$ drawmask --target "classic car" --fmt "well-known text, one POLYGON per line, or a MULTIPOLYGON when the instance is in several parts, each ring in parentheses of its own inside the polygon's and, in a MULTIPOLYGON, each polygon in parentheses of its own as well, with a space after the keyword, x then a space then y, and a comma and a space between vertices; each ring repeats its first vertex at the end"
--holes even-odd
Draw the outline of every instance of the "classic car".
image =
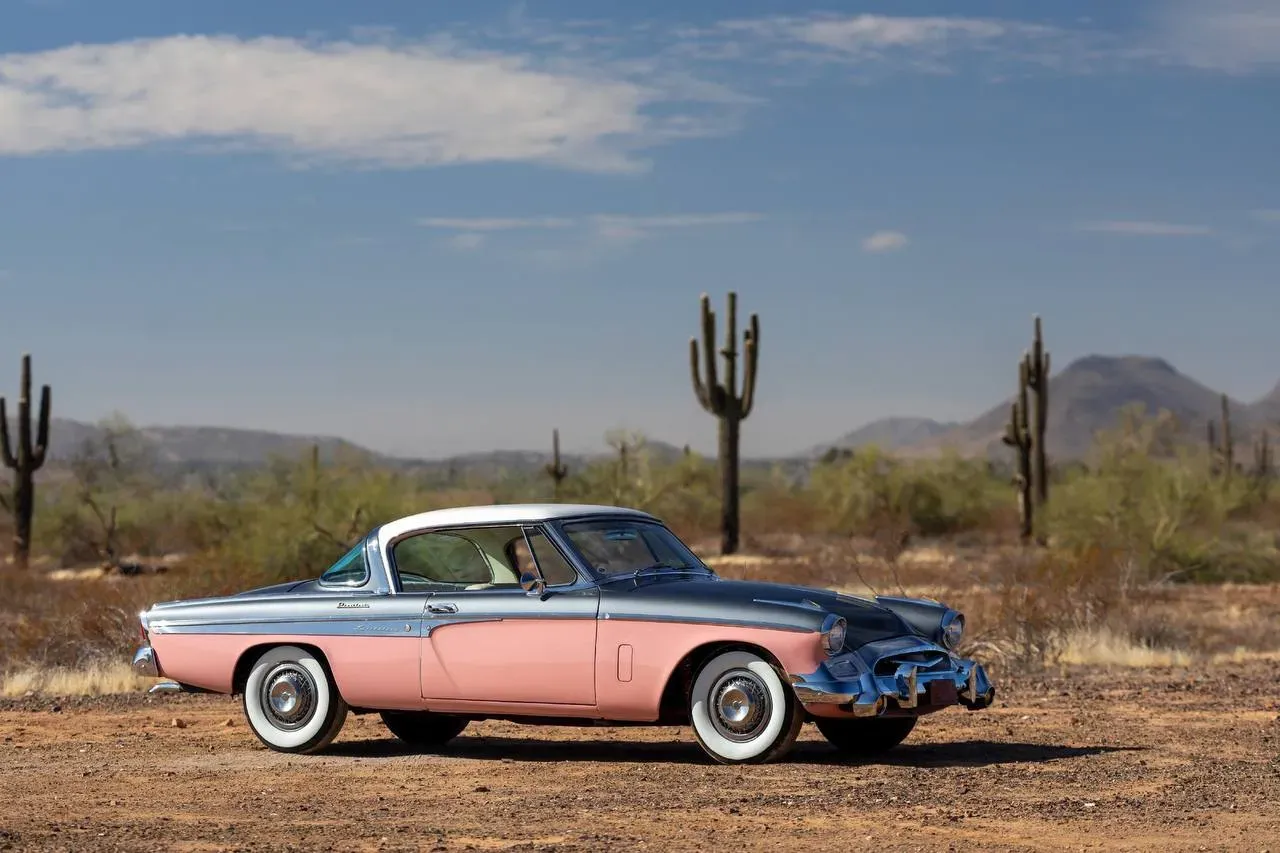
POLYGON ((772 761, 786 754, 808 720, 838 749, 864 757, 890 749, 907 737, 920 717, 958 704, 974 711, 991 705, 996 691, 981 665, 956 653, 964 632, 963 614, 931 600, 879 596, 866 598, 815 588, 722 579, 657 517, 635 509, 594 505, 532 504, 453 508, 412 515, 377 526, 321 575, 226 596, 157 603, 139 615, 143 643, 132 660, 136 673, 166 679, 150 690, 240 694, 249 726, 266 747, 286 753, 316 753, 334 740, 349 713, 377 713, 394 736, 419 751, 439 749, 474 720, 495 719, 550 725, 689 725, 702 748, 713 760, 728 764, 772 761))

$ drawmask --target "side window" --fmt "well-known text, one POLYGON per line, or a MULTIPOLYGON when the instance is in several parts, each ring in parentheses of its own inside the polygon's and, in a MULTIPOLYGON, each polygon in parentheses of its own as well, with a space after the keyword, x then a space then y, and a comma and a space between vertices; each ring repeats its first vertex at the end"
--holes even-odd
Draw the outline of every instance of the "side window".
POLYGON ((577 573, 541 529, 529 529, 527 533, 534 557, 543 577, 549 586, 569 584, 578 580, 577 573))
POLYGON ((363 540, 349 551, 322 574, 319 581, 325 585, 357 585, 365 579, 367 573, 364 552, 365 544, 363 540))
POLYGON ((520 527, 490 527, 426 532, 400 540, 392 548, 392 561, 403 591, 449 591, 496 587, 518 587, 519 575, 514 563, 518 557, 514 547, 516 542, 524 542, 520 527))

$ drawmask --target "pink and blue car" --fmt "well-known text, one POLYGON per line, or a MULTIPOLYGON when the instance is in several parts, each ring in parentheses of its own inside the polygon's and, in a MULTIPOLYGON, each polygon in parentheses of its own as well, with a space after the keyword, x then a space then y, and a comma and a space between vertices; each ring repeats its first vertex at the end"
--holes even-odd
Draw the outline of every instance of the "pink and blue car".
POLYGON ((965 629, 963 615, 932 600, 888 597, 863 598, 815 588, 726 580, 709 568, 658 518, 631 508, 533 503, 457 508, 415 514, 380 525, 318 577, 220 597, 158 603, 139 615, 144 643, 132 659, 136 673, 166 679, 150 690, 239 694, 251 729, 267 747, 281 752, 316 753, 336 738, 348 714, 378 713, 392 734, 417 750, 440 749, 475 720, 502 719, 556 725, 690 725, 704 752, 722 764, 777 760, 788 752, 805 722, 813 722, 831 744, 848 753, 871 756, 901 743, 922 716, 957 704, 975 711, 993 703, 995 689, 981 665, 956 653, 965 629))

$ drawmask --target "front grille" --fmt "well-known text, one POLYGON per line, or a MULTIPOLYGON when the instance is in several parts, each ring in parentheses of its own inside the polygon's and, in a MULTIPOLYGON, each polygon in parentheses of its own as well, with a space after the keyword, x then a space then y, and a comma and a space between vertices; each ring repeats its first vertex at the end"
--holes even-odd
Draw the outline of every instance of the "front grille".
POLYGON ((881 659, 875 664, 875 675, 880 676, 889 676, 894 675, 899 667, 904 664, 916 666, 920 672, 942 671, 950 668, 948 659, 946 655, 938 652, 915 652, 889 656, 881 659))

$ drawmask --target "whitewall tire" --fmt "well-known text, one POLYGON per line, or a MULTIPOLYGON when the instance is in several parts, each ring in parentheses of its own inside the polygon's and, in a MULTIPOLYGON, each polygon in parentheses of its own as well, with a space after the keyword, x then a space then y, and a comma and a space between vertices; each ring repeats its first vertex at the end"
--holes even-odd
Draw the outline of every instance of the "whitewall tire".
POLYGON ((245 684, 243 699, 247 719, 256 736, 270 749, 290 753, 309 753, 321 750, 336 737, 346 719, 348 708, 325 668, 313 653, 295 646, 276 646, 265 651, 254 663, 245 684))
POLYGON ((775 760, 786 754, 793 745, 803 722, 803 714, 792 691, 782 680, 773 666, 759 655, 743 650, 732 650, 715 655, 700 668, 695 677, 690 694, 690 718, 696 738, 705 752, 718 762, 726 764, 763 763, 775 760))

